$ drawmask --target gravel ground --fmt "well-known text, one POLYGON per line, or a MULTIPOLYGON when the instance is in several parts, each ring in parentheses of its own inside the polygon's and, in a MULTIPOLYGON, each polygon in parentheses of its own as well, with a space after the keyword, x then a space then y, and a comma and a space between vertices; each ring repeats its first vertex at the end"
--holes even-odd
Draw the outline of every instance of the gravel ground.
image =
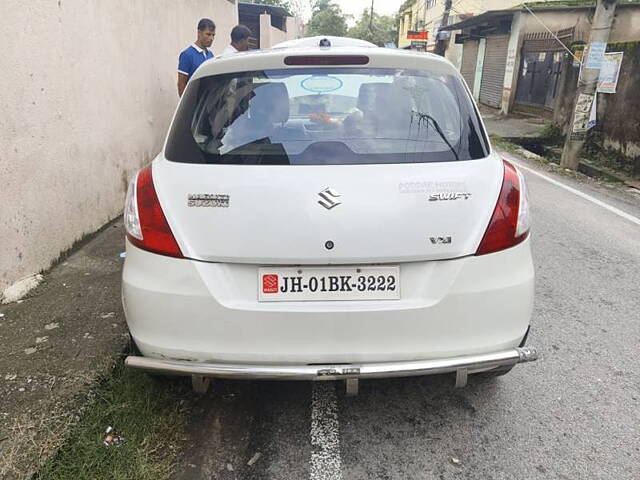
POLYGON ((122 221, 118 220, 108 225, 71 255, 44 275, 42 283, 19 302, 0 306, 0 420, 0 479, 27 479, 62 444, 70 426, 76 421, 97 378, 109 371, 128 341, 120 299, 120 273, 122 260, 118 257, 124 246, 122 221))

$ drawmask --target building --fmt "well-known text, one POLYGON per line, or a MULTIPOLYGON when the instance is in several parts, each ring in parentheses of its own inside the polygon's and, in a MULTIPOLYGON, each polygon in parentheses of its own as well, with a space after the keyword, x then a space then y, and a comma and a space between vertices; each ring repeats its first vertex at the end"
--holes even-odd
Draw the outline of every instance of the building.
MULTIPOLYGON (((572 45, 583 44, 587 42, 595 7, 592 2, 571 0, 570 2, 542 2, 527 4, 529 9, 519 6, 510 9, 492 10, 443 28, 450 31, 461 31, 455 37, 454 43, 463 45, 460 70, 475 98, 483 105, 507 113, 517 105, 524 107, 539 106, 538 113, 553 111, 560 94, 559 86, 565 60, 572 45)), ((619 3, 608 43, 631 41, 640 38, 640 3, 619 3)))
POLYGON ((397 43, 398 48, 425 51, 428 40, 429 33, 426 29, 420 13, 424 11, 423 0, 408 0, 400 7, 399 14, 399 34, 397 43))
MULTIPOLYGON (((430 52, 434 51, 445 8, 446 0, 408 0, 400 9, 398 48, 412 48, 430 52)), ((511 7, 521 2, 521 0, 452 0, 448 23, 450 25, 492 9, 503 9, 511 7)), ((462 54, 462 46, 449 41, 445 56, 455 65, 459 68, 462 54)), ((440 32, 447 41, 450 35, 456 35, 448 32, 440 32)))
POLYGON ((250 48, 257 49, 259 48, 264 49, 283 41, 301 37, 301 29, 299 20, 295 18, 283 7, 268 5, 248 3, 238 3, 238 9, 239 23, 243 24, 250 28, 253 34, 250 40, 250 48))
MULTIPOLYGON (((516 111, 546 118, 567 133, 569 122, 573 117, 574 107, 583 51, 588 40, 595 9, 594 3, 581 0, 569 0, 557 2, 534 3, 503 10, 492 10, 446 27, 461 32, 455 36, 455 43, 463 45, 460 71, 473 94, 481 106, 504 114, 516 111)), ((626 158, 625 163, 632 166, 635 175, 640 175, 640 97, 637 93, 637 86, 640 82, 640 0, 618 3, 606 49, 614 58, 621 59, 614 89, 599 93, 595 97, 596 126, 592 132, 593 146, 610 151, 613 156, 626 158)))

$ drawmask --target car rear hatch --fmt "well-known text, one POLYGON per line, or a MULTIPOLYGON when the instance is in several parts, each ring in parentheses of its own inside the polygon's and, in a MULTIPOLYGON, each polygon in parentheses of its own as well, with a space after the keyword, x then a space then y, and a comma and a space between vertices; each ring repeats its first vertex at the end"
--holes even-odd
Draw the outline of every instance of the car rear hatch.
POLYGON ((188 84, 169 134, 163 158, 154 163, 153 178, 161 205, 184 256, 202 261, 268 264, 322 264, 377 263, 457 258, 475 253, 493 213, 503 177, 502 160, 491 155, 476 110, 459 74, 449 65, 430 60, 422 71, 399 68, 313 67, 280 68, 224 73, 197 78, 188 84))
POLYGON ((480 160, 422 164, 311 166, 268 166, 198 165, 159 161, 154 164, 153 175, 160 202, 184 256, 204 261, 270 264, 316 264, 377 263, 456 258, 474 253, 484 233, 494 208, 502 180, 502 162, 495 157, 480 160))

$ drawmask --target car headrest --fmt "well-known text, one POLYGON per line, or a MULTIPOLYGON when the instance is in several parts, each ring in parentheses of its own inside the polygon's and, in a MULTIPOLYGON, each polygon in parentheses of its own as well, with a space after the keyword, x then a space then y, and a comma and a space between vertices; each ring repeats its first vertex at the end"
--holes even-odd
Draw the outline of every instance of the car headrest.
POLYGON ((376 109, 376 100, 381 93, 388 84, 384 83, 365 83, 361 85, 360 84, 358 97, 357 108, 364 112, 372 111, 376 109))
POLYGON ((360 85, 358 104, 358 108, 366 115, 368 114, 376 118, 379 123, 393 130, 401 131, 406 129, 411 121, 413 104, 410 92, 396 84, 386 83, 369 83, 360 85))
POLYGON ((289 97, 287 89, 284 83, 280 82, 273 82, 271 83, 258 84, 253 91, 254 95, 250 102, 250 115, 253 120, 259 120, 274 123, 285 123, 289 117, 289 97))

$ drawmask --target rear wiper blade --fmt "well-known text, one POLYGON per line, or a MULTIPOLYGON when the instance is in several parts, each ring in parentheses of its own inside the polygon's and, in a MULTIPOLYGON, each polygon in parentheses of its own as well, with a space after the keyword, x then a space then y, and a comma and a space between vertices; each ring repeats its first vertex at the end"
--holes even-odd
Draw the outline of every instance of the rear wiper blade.
MULTIPOLYGON (((418 116, 418 121, 419 123, 425 120, 430 121, 441 138, 446 144, 454 155, 457 162, 459 160, 459 156, 457 152, 453 147, 446 137, 439 125, 439 124, 435 118, 428 114, 415 111, 412 111, 412 113, 418 116)), ((412 122, 413 120, 413 114, 412 116, 412 122)))

